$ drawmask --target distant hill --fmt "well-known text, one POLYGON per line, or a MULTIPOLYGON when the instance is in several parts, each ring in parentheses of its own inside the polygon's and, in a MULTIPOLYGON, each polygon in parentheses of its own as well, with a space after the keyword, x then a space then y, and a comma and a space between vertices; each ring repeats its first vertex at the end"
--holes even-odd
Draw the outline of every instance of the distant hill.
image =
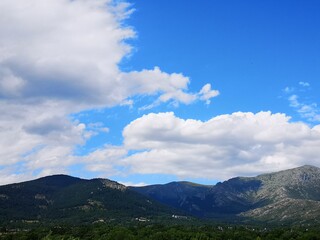
POLYGON ((189 182, 172 182, 167 184, 152 185, 141 187, 129 187, 133 190, 167 205, 171 206, 175 208, 180 209, 190 214, 197 216, 202 216, 202 210, 198 207, 199 203, 204 200, 209 189, 210 189, 214 186, 201 185, 189 182))
POLYGON ((132 189, 138 192, 170 206, 178 208, 194 215, 209 218, 238 221, 257 221, 273 223, 320 223, 320 169, 316 167, 307 165, 301 167, 273 173, 260 175, 256 177, 237 177, 212 186, 206 186, 182 182, 176 182, 163 185, 156 185, 134 188, 132 189))
POLYGON ((0 223, 17 222, 22 222, 30 223, 39 222, 64 222, 74 224, 91 223, 97 221, 103 222, 132 220, 136 218, 145 221, 152 217, 171 217, 172 214, 177 214, 177 212, 159 203, 129 189, 125 186, 113 181, 105 179, 98 179, 86 180, 64 175, 55 175, 46 177, 31 181, 8 185, 0 186, 0 223))

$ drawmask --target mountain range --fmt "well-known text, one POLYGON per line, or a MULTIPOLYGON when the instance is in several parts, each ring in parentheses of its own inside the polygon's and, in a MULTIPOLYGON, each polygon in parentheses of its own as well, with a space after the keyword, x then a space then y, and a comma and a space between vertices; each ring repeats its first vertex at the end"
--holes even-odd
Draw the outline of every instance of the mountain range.
POLYGON ((315 224, 320 224, 320 168, 307 165, 300 167, 278 172, 265 174, 254 177, 238 177, 213 185, 204 185, 188 182, 173 182, 166 184, 152 185, 141 187, 128 187, 107 179, 97 179, 87 180, 64 175, 57 175, 45 177, 31 181, 0 186, 0 222, 56 222, 63 221, 75 224, 112 221, 151 221, 155 219, 184 219, 196 217, 204 219, 212 219, 221 221, 296 224, 308 223, 315 224))
POLYGON ((209 186, 199 185, 187 182, 175 182, 162 185, 156 185, 134 188, 134 190, 144 195, 157 200, 167 205, 181 209, 193 215, 201 217, 219 219, 233 219, 274 223, 302 223, 306 222, 311 223, 319 223, 320 219, 320 168, 312 166, 307 165, 300 167, 279 172, 260 175, 256 177, 237 177, 215 185, 209 186))

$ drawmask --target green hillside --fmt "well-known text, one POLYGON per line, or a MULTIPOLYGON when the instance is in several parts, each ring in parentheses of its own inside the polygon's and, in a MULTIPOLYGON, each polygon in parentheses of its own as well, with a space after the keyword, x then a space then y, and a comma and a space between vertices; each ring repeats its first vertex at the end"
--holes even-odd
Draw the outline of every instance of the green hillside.
POLYGON ((0 221, 3 223, 25 222, 26 223, 49 222, 64 222, 74 224, 91 223, 97 221, 103 222, 118 221, 130 221, 133 219, 142 219, 146 221, 152 218, 170 217, 177 212, 133 191, 122 185, 112 181, 104 179, 100 179, 86 180, 63 175, 57 175, 42 178, 32 181, 15 184, 0 186, 0 221))

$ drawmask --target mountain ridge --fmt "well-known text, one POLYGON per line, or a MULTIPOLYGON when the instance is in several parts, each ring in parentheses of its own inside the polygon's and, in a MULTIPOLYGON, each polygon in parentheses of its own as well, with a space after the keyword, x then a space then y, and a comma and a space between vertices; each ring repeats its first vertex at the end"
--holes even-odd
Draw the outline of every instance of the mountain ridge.
POLYGON ((21 221, 63 221, 75 223, 88 223, 96 221, 111 221, 115 219, 123 220, 136 219, 150 219, 164 216, 168 219, 173 215, 193 216, 207 219, 248 222, 279 223, 320 223, 320 168, 308 165, 272 173, 261 174, 255 177, 237 177, 212 185, 204 185, 186 181, 171 182, 166 184, 158 184, 141 187, 130 187, 109 179, 100 178, 88 179, 83 179, 62 174, 48 176, 24 182, 0 186, 0 222, 21 221))
MULTIPOLYGON (((303 222, 311 222, 320 217, 320 168, 308 165, 272 173, 261 174, 255 177, 235 177, 207 188, 205 190, 201 189, 198 193, 195 186, 192 193, 186 197, 182 197, 178 194, 179 189, 175 189, 177 198, 164 198, 164 193, 167 184, 160 186, 161 190, 157 190, 155 186, 140 187, 139 189, 134 189, 145 195, 165 204, 182 209, 191 214, 202 217, 218 219, 222 218, 233 219, 238 217, 249 220, 268 222, 292 222, 296 223, 303 222)), ((169 196, 173 196, 174 189, 168 189, 171 192, 169 196)))
POLYGON ((64 222, 74 224, 91 223, 97 221, 107 222, 112 221, 129 221, 132 219, 143 217, 145 218, 166 216, 168 218, 173 214, 178 214, 179 211, 172 209, 150 199, 129 189, 123 185, 108 179, 93 179, 89 180, 73 177, 66 175, 54 175, 19 183, 5 185, 0 187, 0 223, 18 222, 64 222))

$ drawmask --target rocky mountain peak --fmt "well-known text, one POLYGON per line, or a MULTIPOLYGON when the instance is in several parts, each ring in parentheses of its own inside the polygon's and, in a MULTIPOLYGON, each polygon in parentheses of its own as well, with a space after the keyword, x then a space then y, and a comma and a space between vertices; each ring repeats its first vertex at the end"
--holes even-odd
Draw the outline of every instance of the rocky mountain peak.
POLYGON ((96 179, 98 180, 105 186, 103 187, 110 188, 118 190, 124 191, 128 188, 126 186, 119 183, 118 182, 107 179, 106 179, 98 178, 100 179, 96 179))
POLYGON ((320 179, 320 168, 309 165, 306 165, 299 167, 274 173, 270 173, 257 176, 257 179, 261 180, 264 184, 264 185, 273 183, 271 184, 278 186, 278 187, 283 186, 288 186, 306 184, 314 184, 314 183, 319 181, 320 179))

